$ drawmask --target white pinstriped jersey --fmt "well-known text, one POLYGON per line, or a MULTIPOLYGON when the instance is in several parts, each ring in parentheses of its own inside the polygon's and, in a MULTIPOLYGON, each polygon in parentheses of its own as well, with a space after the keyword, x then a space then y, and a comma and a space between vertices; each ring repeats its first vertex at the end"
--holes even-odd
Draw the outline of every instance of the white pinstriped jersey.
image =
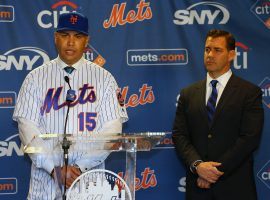
MULTIPOLYGON (((65 76, 69 76, 71 88, 76 92, 76 100, 70 104, 69 118, 67 124, 67 133, 75 134, 78 133, 95 133, 100 131, 105 123, 119 118, 124 123, 128 118, 125 108, 121 107, 117 99, 117 92, 118 87, 114 78, 109 72, 95 64, 82 58, 77 64, 76 68, 71 74, 67 74, 61 65, 63 63, 58 57, 32 71, 28 74, 24 81, 19 93, 17 102, 13 116, 14 120, 22 118, 32 121, 37 125, 41 133, 54 133, 63 134, 64 130, 64 126, 67 109, 67 105, 65 100, 67 91, 69 88, 64 79, 65 76)), ((40 168, 47 160, 45 158, 40 160, 33 159, 30 188, 28 197, 29 199, 50 200, 61 198, 56 196, 55 190, 56 186, 54 181, 50 176, 48 172, 40 168)), ((69 164, 74 164, 77 160, 83 159, 83 155, 71 153, 69 156, 69 164)), ((93 160, 92 166, 100 165, 93 160)), ((53 144, 48 144, 48 148, 52 148, 53 144)))

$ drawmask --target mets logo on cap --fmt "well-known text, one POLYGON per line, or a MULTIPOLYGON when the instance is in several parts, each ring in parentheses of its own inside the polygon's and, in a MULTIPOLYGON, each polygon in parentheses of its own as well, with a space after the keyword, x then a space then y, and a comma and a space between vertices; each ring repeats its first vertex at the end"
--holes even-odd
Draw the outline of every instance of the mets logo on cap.
POLYGON ((69 13, 61 14, 58 21, 58 25, 56 30, 57 32, 64 31, 75 31, 88 35, 88 18, 85 16, 81 14, 76 12, 71 12, 73 13, 69 13))
POLYGON ((74 15, 76 16, 72 15, 71 15, 70 19, 70 23, 73 24, 77 23, 78 19, 78 16, 74 15))

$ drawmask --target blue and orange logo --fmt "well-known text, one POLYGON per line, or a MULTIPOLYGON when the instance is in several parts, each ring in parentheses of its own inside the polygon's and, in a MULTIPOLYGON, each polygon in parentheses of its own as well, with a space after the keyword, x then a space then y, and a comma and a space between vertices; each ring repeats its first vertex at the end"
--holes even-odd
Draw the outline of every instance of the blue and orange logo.
POLYGON ((158 65, 186 65, 188 62, 188 53, 187 49, 132 49, 127 51, 127 64, 130 66, 144 66, 151 65, 149 66, 158 65))
POLYGON ((266 106, 270 109, 270 78, 268 77, 267 77, 258 85, 261 87, 263 99, 263 102, 265 105, 266 106))
POLYGON ((0 178, 0 194, 16 194, 17 192, 17 187, 18 189, 17 183, 17 179, 15 178, 0 178))
POLYGON ((9 5, 0 5, 0 22, 13 22, 15 18, 14 15, 14 7, 9 5))
POLYGON ((70 18, 70 23, 72 24, 76 24, 78 20, 78 16, 74 15, 76 16, 72 15, 70 18))
POLYGON ((15 106, 17 96, 15 92, 11 91, 8 91, 4 92, 0 92, 0 108, 14 108, 15 106))

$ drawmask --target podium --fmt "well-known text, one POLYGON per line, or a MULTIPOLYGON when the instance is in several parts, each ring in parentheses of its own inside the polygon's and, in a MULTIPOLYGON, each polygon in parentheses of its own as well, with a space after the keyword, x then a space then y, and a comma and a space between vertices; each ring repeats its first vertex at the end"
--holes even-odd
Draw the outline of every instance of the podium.
MULTIPOLYGON (((132 200, 135 200, 135 189, 136 167, 136 157, 137 151, 149 151, 156 145, 166 136, 166 132, 143 132, 139 133, 114 133, 110 134, 106 133, 102 134, 101 133, 97 134, 82 135, 78 134, 66 134, 67 139, 70 143, 69 153, 78 153, 82 152, 91 155, 92 150, 99 151, 118 152, 122 151, 126 152, 126 164, 125 181, 130 191, 131 197, 132 200)), ((53 148, 50 149, 40 146, 38 142, 36 143, 32 142, 24 147, 24 152, 29 154, 33 153, 38 154, 47 154, 61 155, 63 154, 62 145, 63 138, 63 134, 42 134, 38 136, 41 140, 54 144, 53 148)))

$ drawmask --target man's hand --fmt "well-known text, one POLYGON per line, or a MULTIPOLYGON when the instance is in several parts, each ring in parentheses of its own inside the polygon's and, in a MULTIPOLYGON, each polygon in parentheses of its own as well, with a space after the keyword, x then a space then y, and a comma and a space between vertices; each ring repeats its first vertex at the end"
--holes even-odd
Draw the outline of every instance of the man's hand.
POLYGON ((73 166, 67 166, 67 172, 66 170, 66 166, 63 166, 61 169, 61 180, 64 185, 65 181, 65 175, 66 177, 66 188, 69 188, 75 180, 77 177, 81 175, 81 171, 77 168, 73 166))
POLYGON ((215 183, 219 178, 219 177, 223 175, 224 173, 220 171, 215 167, 217 167, 221 165, 221 163, 215 162, 209 161, 211 162, 204 162, 200 163, 197 167, 197 174, 203 179, 211 183, 215 183))
POLYGON ((211 187, 211 183, 206 180, 201 178, 202 177, 198 177, 197 182, 197 186, 200 188, 205 189, 209 189, 211 187))

